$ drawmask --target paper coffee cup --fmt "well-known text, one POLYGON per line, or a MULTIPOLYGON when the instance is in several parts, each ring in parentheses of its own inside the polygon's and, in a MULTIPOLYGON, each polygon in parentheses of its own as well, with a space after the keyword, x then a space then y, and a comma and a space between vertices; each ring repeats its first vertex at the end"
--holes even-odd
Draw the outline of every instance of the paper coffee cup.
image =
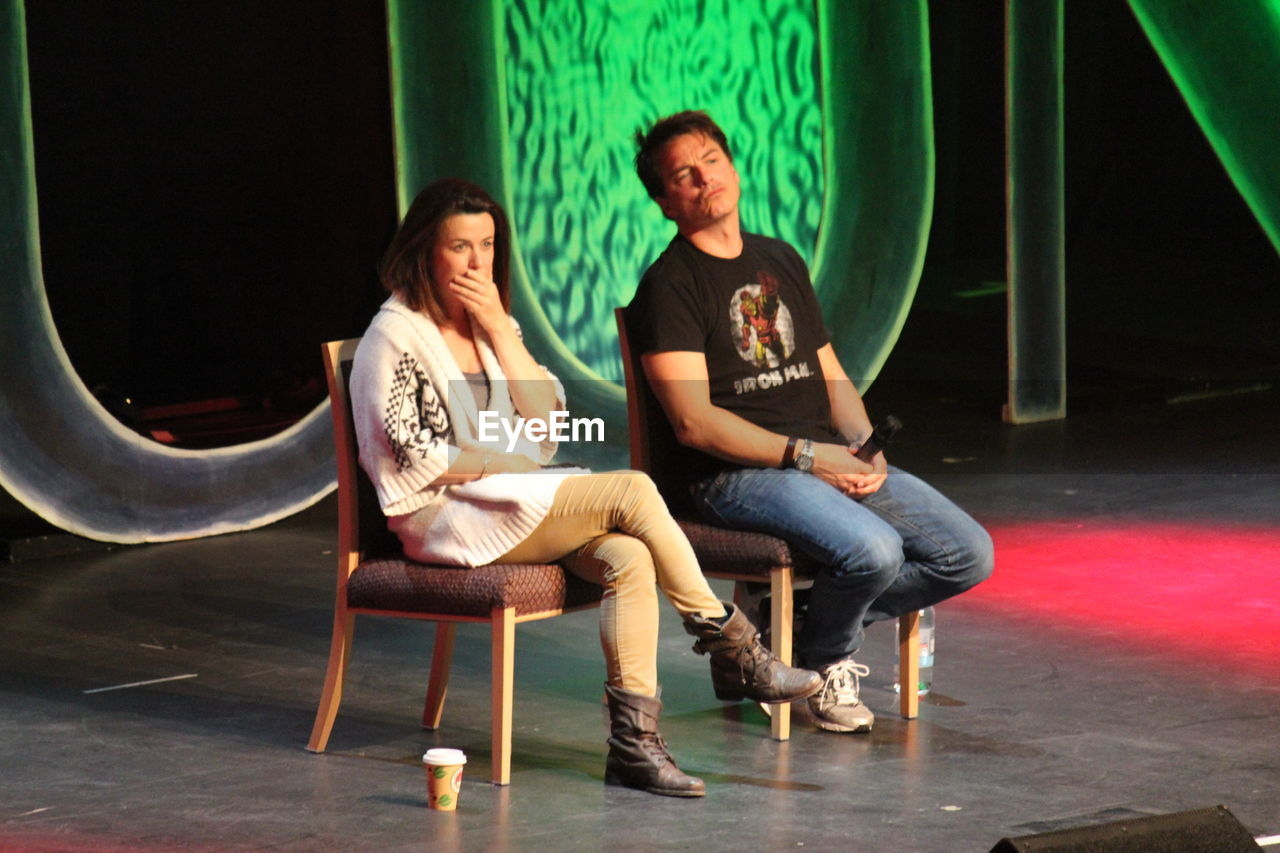
POLYGON ((466 757, 462 749, 434 748, 429 750, 422 756, 428 784, 428 803, 431 809, 452 811, 456 809, 466 757))

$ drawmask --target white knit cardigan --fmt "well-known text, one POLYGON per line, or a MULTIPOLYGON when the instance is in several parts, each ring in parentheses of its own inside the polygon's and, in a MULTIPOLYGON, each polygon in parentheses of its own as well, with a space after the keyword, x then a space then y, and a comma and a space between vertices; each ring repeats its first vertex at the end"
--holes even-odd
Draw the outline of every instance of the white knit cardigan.
MULTIPOLYGON (((477 438, 479 414, 474 396, 434 322, 423 313, 415 312, 394 295, 381 306, 357 349, 349 383, 361 465, 370 477, 391 529, 399 532, 407 555, 421 561, 467 566, 488 564, 526 538, 544 518, 564 477, 585 472, 579 469, 497 474, 450 487, 431 485, 463 450, 506 450, 507 435, 499 428, 499 441, 483 444, 477 438), (417 531, 410 542, 400 530, 406 527, 417 531), (412 513, 413 525, 402 523, 412 513)), ((499 362, 485 331, 473 325, 477 349, 491 388, 490 408, 506 423, 514 424, 516 415, 499 362)), ((513 450, 544 466, 555 454, 556 442, 549 438, 537 444, 521 436, 513 450)), ((564 407, 564 390, 554 376, 558 409, 564 407)))

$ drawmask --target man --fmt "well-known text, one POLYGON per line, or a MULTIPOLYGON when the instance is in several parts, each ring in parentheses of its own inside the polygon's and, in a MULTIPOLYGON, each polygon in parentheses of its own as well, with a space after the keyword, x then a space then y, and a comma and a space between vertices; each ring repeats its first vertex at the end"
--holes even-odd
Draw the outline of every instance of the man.
POLYGON ((766 532, 784 539, 820 563, 797 649, 807 667, 823 674, 825 688, 807 701, 818 727, 836 732, 869 731, 875 718, 859 698, 858 679, 869 671, 853 659, 868 624, 932 605, 970 588, 990 575, 993 559, 990 537, 973 519, 920 479, 888 465, 882 452, 865 463, 853 454, 873 430, 862 400, 834 354, 804 262, 790 245, 740 230, 740 185, 727 140, 719 127, 702 111, 687 111, 662 119, 637 136, 636 170, 650 195, 679 232, 645 274, 626 316, 641 353, 643 368, 682 445, 697 452, 679 463, 694 509, 711 524, 766 532))

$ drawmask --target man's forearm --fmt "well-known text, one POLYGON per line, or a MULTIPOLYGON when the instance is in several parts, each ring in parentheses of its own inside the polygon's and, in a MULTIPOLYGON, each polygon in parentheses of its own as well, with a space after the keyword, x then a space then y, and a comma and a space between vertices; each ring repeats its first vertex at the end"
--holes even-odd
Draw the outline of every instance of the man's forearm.
POLYGON ((677 438, 683 444, 710 455, 749 467, 780 467, 789 437, 762 428, 725 409, 712 406, 677 427, 677 438))
POLYGON ((848 444, 860 445, 871 434, 872 425, 862 400, 852 383, 845 381, 829 382, 829 399, 831 404, 833 426, 848 444))
POLYGON ((705 356, 696 351, 669 351, 646 354, 642 359, 645 374, 655 394, 659 399, 678 440, 684 445, 740 465, 755 467, 780 467, 789 437, 761 428, 728 410, 711 404, 705 356))
POLYGON ((844 370, 832 347, 829 343, 819 350, 818 357, 826 383, 826 388, 831 411, 832 427, 850 444, 861 444, 871 433, 872 425, 859 392, 844 370))

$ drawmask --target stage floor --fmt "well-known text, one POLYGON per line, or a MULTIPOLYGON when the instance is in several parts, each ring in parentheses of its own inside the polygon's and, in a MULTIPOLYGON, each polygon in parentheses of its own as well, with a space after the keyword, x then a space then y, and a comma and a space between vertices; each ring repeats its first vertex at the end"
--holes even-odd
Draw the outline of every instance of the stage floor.
POLYGON ((1257 836, 1280 833, 1280 619, 1280 395, 1269 389, 1220 397, 1088 406, 1064 422, 1014 428, 999 424, 997 409, 915 389, 898 398, 868 396, 879 412, 896 411, 908 425, 893 461, 926 476, 991 528, 997 541, 997 576, 977 591, 939 608, 935 689, 913 722, 894 716, 890 628, 875 626, 860 657, 872 670, 863 694, 880 718, 870 735, 835 735, 814 730, 798 706, 793 739, 779 745, 754 705, 719 703, 671 608, 663 613, 660 667, 666 705, 662 729, 682 767, 708 781, 705 800, 675 800, 603 786, 605 723, 594 610, 519 628, 512 785, 489 786, 487 636, 478 627, 461 628, 443 728, 431 733, 418 728, 433 629, 406 621, 359 618, 351 674, 327 754, 305 752, 328 650, 333 582, 333 501, 259 532, 0 566, 0 850, 106 850, 617 850, 985 851, 1004 836, 1224 804, 1257 836), (418 757, 430 746, 461 747, 471 756, 456 814, 429 811, 418 757), (181 676, 178 680, 102 692, 96 688, 181 676))

